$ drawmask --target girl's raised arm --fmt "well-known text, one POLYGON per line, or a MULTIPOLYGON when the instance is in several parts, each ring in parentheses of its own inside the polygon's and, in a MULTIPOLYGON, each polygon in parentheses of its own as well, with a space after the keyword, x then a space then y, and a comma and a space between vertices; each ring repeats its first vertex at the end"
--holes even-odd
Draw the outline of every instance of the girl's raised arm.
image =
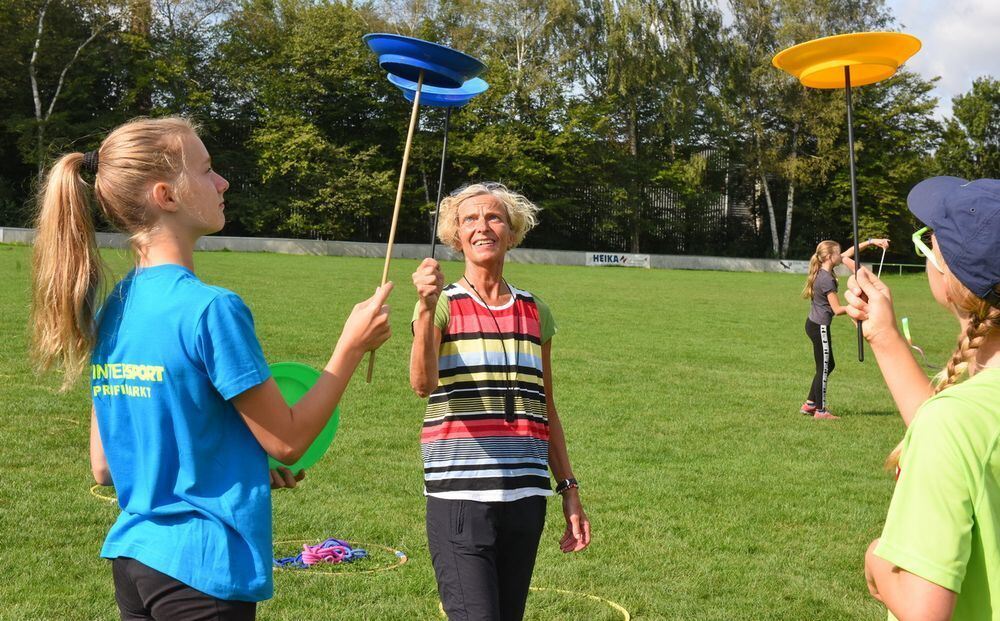
POLYGON ((385 303, 394 286, 390 282, 383 286, 369 299, 356 305, 348 319, 333 354, 315 385, 293 406, 289 408, 272 378, 234 397, 233 402, 258 442, 271 457, 285 464, 293 463, 301 457, 319 434, 338 405, 357 366, 366 352, 377 348, 390 337, 389 308, 385 303))

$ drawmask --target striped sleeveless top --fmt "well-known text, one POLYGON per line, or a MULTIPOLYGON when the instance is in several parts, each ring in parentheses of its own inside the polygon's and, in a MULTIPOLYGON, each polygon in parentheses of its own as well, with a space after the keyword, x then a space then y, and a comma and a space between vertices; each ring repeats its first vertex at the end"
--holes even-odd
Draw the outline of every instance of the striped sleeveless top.
POLYGON ((537 495, 551 495, 548 468, 548 446, 549 432, 543 375, 541 346, 556 330, 547 306, 531 294, 511 286, 511 300, 503 306, 487 308, 475 294, 456 283, 444 288, 436 309, 435 323, 443 334, 439 355, 439 384, 428 400, 421 436, 426 495, 442 498, 487 502, 510 501, 537 495), (504 400, 508 389, 514 392, 515 421, 507 422, 504 400))

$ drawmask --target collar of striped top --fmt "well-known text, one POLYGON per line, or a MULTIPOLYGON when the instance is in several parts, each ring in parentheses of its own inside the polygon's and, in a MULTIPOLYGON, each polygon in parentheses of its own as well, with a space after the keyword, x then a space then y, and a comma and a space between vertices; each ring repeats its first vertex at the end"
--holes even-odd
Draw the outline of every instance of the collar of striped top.
POLYGON ((501 305, 493 306, 487 304, 482 300, 477 292, 472 291, 457 282, 452 285, 472 298, 478 305, 493 311, 500 310, 504 310, 510 308, 515 302, 519 294, 524 294, 515 287, 507 283, 507 285, 511 293, 510 300, 501 305))

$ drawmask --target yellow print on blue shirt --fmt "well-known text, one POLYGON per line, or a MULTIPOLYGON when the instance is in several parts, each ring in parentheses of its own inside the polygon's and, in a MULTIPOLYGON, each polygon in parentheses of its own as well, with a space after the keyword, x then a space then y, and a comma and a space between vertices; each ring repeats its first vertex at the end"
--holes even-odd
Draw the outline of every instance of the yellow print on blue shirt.
POLYGON ((151 394, 151 387, 126 383, 108 383, 108 380, 138 380, 144 382, 163 383, 164 367, 159 365, 154 365, 123 363, 91 364, 92 376, 92 396, 123 396, 139 398, 149 398, 151 394))

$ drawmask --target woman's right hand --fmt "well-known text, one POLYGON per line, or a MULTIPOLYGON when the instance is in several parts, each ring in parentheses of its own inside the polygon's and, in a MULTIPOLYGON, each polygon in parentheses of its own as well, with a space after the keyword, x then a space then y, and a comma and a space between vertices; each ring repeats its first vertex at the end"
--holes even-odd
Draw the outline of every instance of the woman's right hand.
POLYGON ((393 282, 388 282, 378 288, 373 296, 355 305, 344 326, 338 345, 343 345, 361 354, 365 352, 375 350, 391 337, 390 317, 390 307, 385 303, 393 288, 393 282))
POLYGON ((420 300, 424 307, 433 311, 436 306, 444 285, 444 276, 440 269, 440 265, 434 258, 425 258, 412 275, 412 279, 420 300))
POLYGON ((863 334, 870 343, 878 340, 883 337, 897 333, 896 322, 890 288, 866 268, 862 267, 857 274, 850 276, 845 297, 848 303, 845 311, 853 320, 863 322, 863 334))

